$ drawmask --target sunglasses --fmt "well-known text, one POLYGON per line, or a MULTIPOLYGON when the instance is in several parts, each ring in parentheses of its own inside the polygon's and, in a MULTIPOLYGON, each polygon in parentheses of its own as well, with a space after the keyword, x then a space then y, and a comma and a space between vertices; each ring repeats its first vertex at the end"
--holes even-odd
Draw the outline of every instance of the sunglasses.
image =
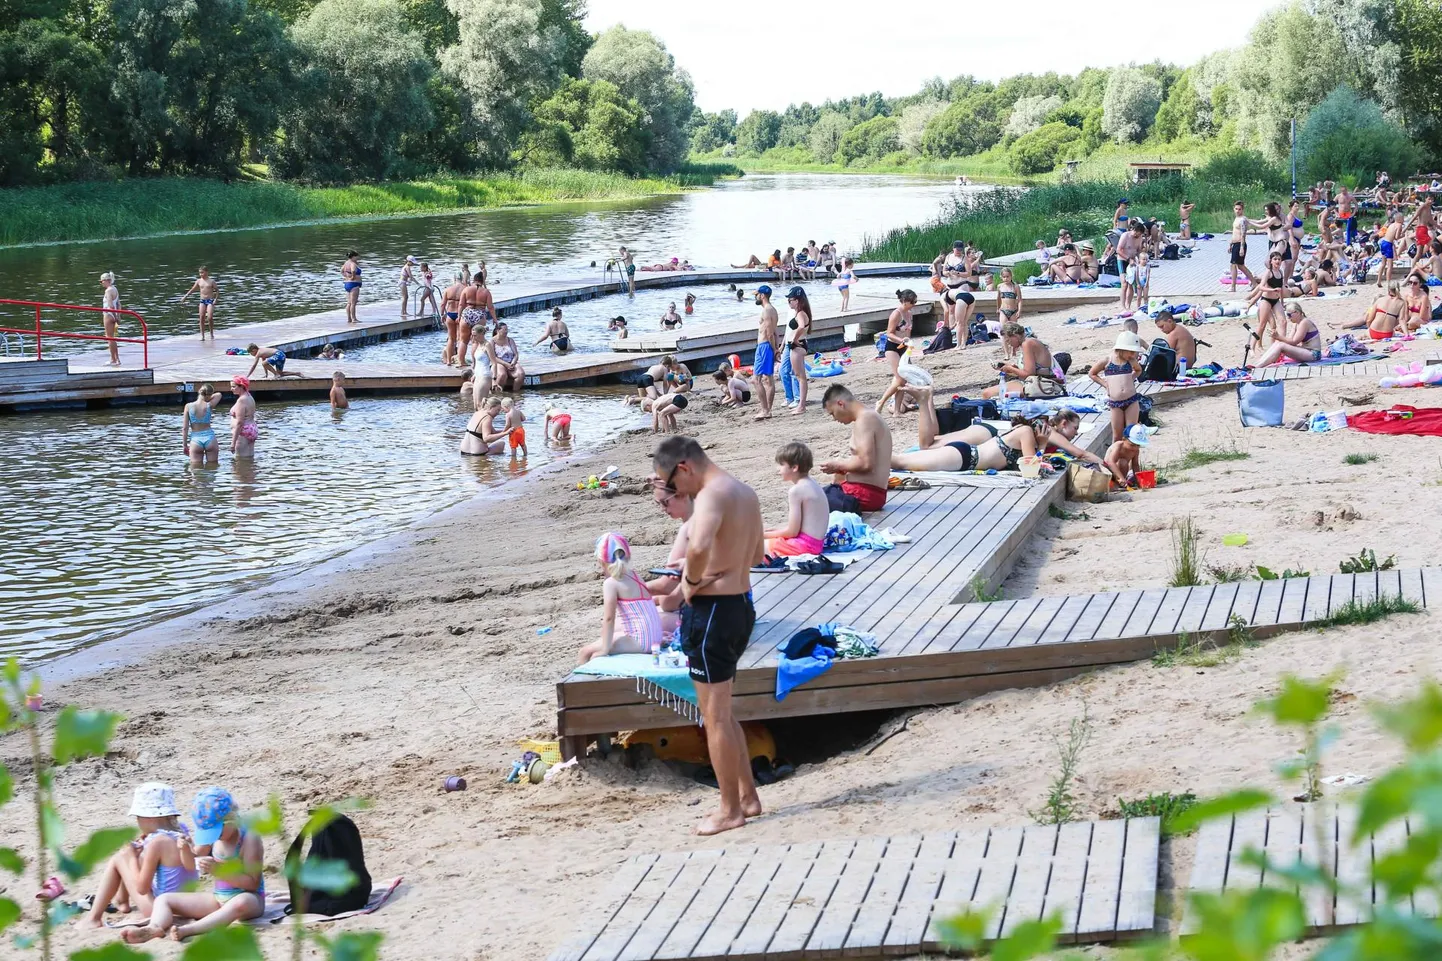
POLYGON ((674 480, 682 462, 679 462, 671 471, 663 483, 656 483, 653 477, 653 486, 668 495, 659 502, 664 504, 679 493, 674 486, 674 480))

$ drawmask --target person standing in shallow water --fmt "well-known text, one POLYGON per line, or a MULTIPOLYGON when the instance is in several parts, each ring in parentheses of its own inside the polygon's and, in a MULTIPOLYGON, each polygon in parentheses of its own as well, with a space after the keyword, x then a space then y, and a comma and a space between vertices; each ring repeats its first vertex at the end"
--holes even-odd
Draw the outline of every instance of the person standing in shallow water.
POLYGON ((256 406, 248 378, 239 375, 231 380, 231 390, 237 397, 229 413, 231 421, 232 437, 230 448, 232 454, 238 458, 253 458, 255 451, 255 444, 258 437, 258 427, 256 423, 256 406))
POLYGON ((207 267, 201 266, 198 271, 198 276, 190 289, 181 299, 181 305, 193 293, 199 294, 199 303, 198 318, 200 330, 200 339, 205 340, 208 329, 212 341, 214 337, 213 312, 218 296, 218 285, 209 275, 207 267))

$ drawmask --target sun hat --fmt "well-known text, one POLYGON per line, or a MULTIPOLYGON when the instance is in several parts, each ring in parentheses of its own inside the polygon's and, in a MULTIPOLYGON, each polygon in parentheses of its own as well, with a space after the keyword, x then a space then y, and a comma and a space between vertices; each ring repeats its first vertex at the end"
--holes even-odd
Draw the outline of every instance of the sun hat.
POLYGON ((1113 349, 1143 353, 1147 353, 1148 347, 1135 332, 1123 331, 1118 336, 1113 349))
POLYGON ((1145 447, 1149 445, 1149 439, 1152 434, 1156 432, 1157 428, 1150 427, 1140 424, 1134 424, 1126 431, 1126 439, 1131 443, 1140 447, 1145 447))
POLYGON ((805 296, 805 292, 803 288, 799 286, 793 286, 787 293, 787 299, 798 299, 805 296))
POLYGON ((408 263, 418 263, 418 258, 414 255, 407 255, 406 259, 408 263))
POLYGON ((763 284, 757 287, 756 292, 763 295, 770 296, 772 293, 772 289, 769 285, 763 284))
POLYGON ((145 782, 135 789, 128 816, 155 818, 178 816, 180 812, 177 807, 173 790, 169 785, 158 782, 145 782))
POLYGON ((226 821, 235 812, 235 803, 231 793, 219 787, 208 787, 198 792, 193 802, 192 814, 196 830, 193 837, 194 843, 199 846, 213 844, 222 834, 226 821))
POLYGON ((1082 249, 1095 252, 1095 247, 1093 242, 1089 240, 1080 242, 1079 247, 1082 249))
POLYGON ((628 558, 631 556, 631 548, 629 542, 622 534, 615 532, 606 532, 597 539, 595 552, 597 559, 606 564, 612 563, 619 557, 623 555, 628 558))

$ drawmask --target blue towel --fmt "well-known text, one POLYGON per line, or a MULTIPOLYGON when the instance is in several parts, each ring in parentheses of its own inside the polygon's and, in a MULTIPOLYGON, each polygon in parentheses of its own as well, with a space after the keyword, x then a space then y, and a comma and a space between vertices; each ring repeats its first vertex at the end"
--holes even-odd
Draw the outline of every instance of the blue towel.
POLYGON ((637 680, 637 692, 671 709, 682 716, 699 723, 700 715, 696 689, 687 668, 655 664, 650 654, 626 653, 599 657, 575 668, 576 673, 600 676, 633 677, 637 680))
POLYGON ((796 687, 825 673, 830 668, 835 657, 835 649, 817 644, 809 656, 789 660, 783 653, 778 660, 775 697, 777 701, 781 701, 796 687))

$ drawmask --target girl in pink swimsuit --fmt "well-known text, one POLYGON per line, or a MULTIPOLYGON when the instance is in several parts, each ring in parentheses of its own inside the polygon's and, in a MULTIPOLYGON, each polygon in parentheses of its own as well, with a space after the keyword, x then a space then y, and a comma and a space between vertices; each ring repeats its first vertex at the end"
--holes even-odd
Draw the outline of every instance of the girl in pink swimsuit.
POLYGON ((657 653, 666 641, 658 609, 647 586, 630 567, 631 549, 628 540, 619 533, 607 532, 598 539, 595 554, 600 570, 605 574, 602 629, 600 639, 582 647, 578 662, 583 664, 595 657, 618 653, 657 653))

